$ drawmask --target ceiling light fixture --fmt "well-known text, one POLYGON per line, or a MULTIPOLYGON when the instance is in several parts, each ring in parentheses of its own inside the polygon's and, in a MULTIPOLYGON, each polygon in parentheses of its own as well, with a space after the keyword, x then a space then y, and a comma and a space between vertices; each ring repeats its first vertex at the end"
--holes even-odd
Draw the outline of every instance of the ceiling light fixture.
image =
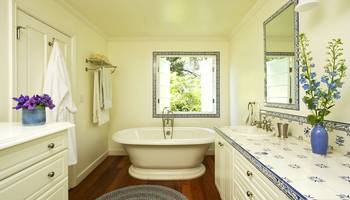
POLYGON ((320 1, 318 0, 299 0, 299 2, 295 8, 295 11, 300 12, 302 12, 310 10, 314 8, 319 5, 320 1))

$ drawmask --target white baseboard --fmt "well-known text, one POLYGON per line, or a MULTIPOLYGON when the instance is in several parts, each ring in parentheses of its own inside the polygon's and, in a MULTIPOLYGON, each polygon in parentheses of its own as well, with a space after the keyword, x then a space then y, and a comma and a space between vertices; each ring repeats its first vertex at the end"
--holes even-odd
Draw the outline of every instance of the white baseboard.
POLYGON ((107 158, 109 154, 109 151, 106 151, 95 160, 80 173, 77 175, 76 180, 74 186, 72 184, 72 187, 74 187, 76 186, 86 178, 91 172, 107 158))
POLYGON ((109 153, 110 156, 124 156, 129 155, 125 152, 126 151, 122 149, 118 149, 116 150, 110 150, 109 153))

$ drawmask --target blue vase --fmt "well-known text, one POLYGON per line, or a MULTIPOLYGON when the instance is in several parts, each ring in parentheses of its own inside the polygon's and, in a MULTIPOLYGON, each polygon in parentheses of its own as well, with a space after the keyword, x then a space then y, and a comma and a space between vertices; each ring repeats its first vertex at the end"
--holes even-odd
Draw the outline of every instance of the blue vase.
POLYGON ((312 152, 316 154, 325 155, 327 154, 328 146, 328 134, 324 126, 320 124, 316 124, 313 128, 311 132, 311 140, 312 152))
POLYGON ((36 108, 32 110, 24 109, 22 109, 22 124, 26 126, 37 125, 42 125, 46 123, 46 113, 45 108, 36 108))

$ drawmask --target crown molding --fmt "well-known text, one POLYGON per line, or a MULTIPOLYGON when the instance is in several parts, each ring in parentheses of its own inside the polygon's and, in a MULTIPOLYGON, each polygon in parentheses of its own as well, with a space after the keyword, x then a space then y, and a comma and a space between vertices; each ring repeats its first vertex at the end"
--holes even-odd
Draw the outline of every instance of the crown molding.
POLYGON ((233 38, 236 34, 250 19, 253 16, 266 4, 266 0, 257 0, 257 1, 250 10, 249 10, 238 24, 237 26, 233 27, 233 28, 230 34, 229 33, 229 38, 233 38))
POLYGON ((64 0, 57 0, 56 2, 59 4, 69 12, 76 17, 82 22, 93 30, 98 34, 104 38, 106 41, 108 38, 108 37, 106 33, 102 31, 101 30, 98 26, 88 20, 83 14, 73 7, 68 3, 64 0))
POLYGON ((110 37, 108 38, 108 42, 116 42, 131 41, 129 42, 136 41, 184 41, 203 42, 203 41, 210 42, 228 42, 229 38, 225 36, 117 36, 115 37, 110 37))

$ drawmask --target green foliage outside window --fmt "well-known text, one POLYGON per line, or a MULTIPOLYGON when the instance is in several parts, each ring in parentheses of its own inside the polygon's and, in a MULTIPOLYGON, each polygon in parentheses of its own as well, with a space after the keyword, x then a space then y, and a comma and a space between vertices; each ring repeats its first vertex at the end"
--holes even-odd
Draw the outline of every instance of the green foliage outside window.
POLYGON ((170 63, 171 78, 170 79, 170 107, 172 111, 177 112, 201 112, 201 83, 200 76, 197 72, 199 68, 198 63, 198 59, 195 57, 191 57, 190 60, 191 64, 186 69, 186 60, 181 57, 168 57, 167 59, 170 63))

